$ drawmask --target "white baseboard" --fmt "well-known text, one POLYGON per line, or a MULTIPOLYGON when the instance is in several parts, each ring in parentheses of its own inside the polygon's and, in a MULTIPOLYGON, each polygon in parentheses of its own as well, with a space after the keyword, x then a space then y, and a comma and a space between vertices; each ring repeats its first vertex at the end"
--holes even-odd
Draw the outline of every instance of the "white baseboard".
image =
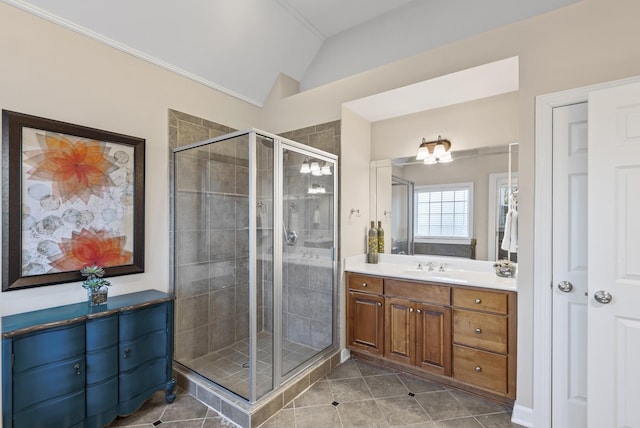
POLYGON ((341 363, 342 363, 348 360, 351 356, 350 351, 347 349, 343 349, 341 352, 341 363))
POLYGON ((516 403, 514 406, 511 421, 514 423, 521 425, 525 427, 532 428, 534 427, 534 418, 533 409, 526 407, 520 405, 516 403))

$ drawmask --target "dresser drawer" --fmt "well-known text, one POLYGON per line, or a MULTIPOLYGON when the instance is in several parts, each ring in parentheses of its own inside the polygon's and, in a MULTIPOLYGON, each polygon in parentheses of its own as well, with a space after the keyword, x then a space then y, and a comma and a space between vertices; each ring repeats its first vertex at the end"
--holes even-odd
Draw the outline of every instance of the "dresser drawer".
POLYGON ((15 340, 13 345, 14 349, 15 359, 14 371, 17 372, 45 364, 66 359, 79 355, 84 355, 85 351, 85 328, 84 323, 68 327, 59 327, 41 331, 15 340))
POLYGON ((119 328, 119 335, 120 341, 124 341, 131 340, 157 330, 166 330, 167 324, 167 304, 160 304, 144 308, 125 312, 120 315, 119 328))
POLYGON ((453 306, 457 307, 503 314, 508 314, 508 293, 471 289, 453 288, 453 306))
POLYGON ((426 283, 399 280, 385 279, 384 283, 385 291, 385 295, 405 298, 411 300, 437 304, 442 305, 449 305, 451 300, 450 297, 450 287, 426 283))
POLYGON ((165 331, 160 331, 138 338, 134 341, 122 342, 119 347, 120 358, 119 361, 119 368, 120 372, 125 372, 135 368, 141 364, 159 357, 163 357, 167 355, 167 335, 165 331))
POLYGON ((14 412, 13 417, 13 428, 33 428, 66 427, 84 427, 85 409, 85 391, 82 390, 75 393, 47 401, 35 406, 27 408, 22 411, 14 412))
POLYGON ((487 352, 454 345, 453 348, 453 375, 454 379, 503 394, 508 394, 507 356, 487 352))
POLYGON ((379 277, 375 277, 357 274, 349 273, 348 278, 348 286, 349 290, 365 292, 379 294, 383 294, 383 279, 379 277))
POLYGON ((507 353, 508 329, 507 317, 503 316, 464 310, 455 309, 453 312, 453 343, 465 345, 497 353, 507 353))

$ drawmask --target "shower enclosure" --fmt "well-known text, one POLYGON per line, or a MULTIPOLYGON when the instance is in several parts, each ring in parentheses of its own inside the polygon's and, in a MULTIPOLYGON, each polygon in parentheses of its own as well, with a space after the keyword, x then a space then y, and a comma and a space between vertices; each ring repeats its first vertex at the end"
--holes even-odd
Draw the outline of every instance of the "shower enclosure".
POLYGON ((276 390, 291 378, 336 349, 336 276, 337 156, 253 128, 175 149, 173 155, 172 204, 174 287, 176 299, 175 361, 252 403, 276 390))

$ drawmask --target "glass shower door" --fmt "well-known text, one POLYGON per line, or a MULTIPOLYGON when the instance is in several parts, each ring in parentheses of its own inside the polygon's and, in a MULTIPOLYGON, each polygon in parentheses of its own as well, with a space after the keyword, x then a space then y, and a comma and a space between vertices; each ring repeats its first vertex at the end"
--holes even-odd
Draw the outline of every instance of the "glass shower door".
POLYGON ((335 160, 291 147, 282 150, 282 212, 283 228, 282 253, 282 327, 281 359, 282 375, 285 376, 333 343, 334 261, 335 234, 334 230, 335 210, 334 202, 335 182, 335 160))

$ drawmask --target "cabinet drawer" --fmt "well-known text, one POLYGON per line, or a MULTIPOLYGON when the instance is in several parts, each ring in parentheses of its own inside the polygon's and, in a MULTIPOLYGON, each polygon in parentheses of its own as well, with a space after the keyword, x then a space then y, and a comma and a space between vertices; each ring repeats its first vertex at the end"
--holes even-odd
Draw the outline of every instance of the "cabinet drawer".
POLYGON ((366 292, 379 294, 383 293, 383 278, 362 275, 350 273, 349 274, 348 286, 349 290, 366 292))
POLYGON ((483 311, 493 312, 503 314, 508 314, 508 293, 471 289, 453 288, 453 305, 457 307, 466 308, 483 311))
POLYGON ((384 283, 385 291, 385 295, 396 297, 400 297, 416 301, 446 305, 450 305, 450 287, 431 284, 407 281, 385 279, 384 283))
POLYGON ((486 350, 498 353, 507 353, 507 340, 508 334, 507 317, 503 316, 464 310, 454 309, 453 314, 454 323, 453 330, 453 337, 454 343, 461 344, 486 350))
POLYGON ((29 408, 19 412, 15 412, 13 416, 13 428, 39 428, 84 426, 83 421, 85 417, 85 392, 83 390, 73 394, 47 401, 37 406, 29 408))
MULTIPOLYGON (((161 358, 149 362, 130 372, 120 375, 119 390, 119 398, 121 405, 126 402, 147 391, 152 390, 161 386, 167 381, 167 358, 161 358)), ((121 413, 127 414, 136 409, 132 409, 123 412, 121 407, 121 413)))
POLYGON ((86 325, 86 347, 88 352, 116 345, 118 340, 118 319, 117 315, 112 315, 110 316, 87 320, 86 325))
POLYGON ((159 331, 128 342, 122 342, 119 347, 120 356, 119 363, 119 369, 121 373, 135 368, 143 363, 159 357, 163 357, 167 355, 167 333, 164 331, 159 331))
POLYGON ((507 394, 508 390, 507 385, 507 356, 495 354, 483 351, 471 349, 454 344, 453 349, 453 375, 454 379, 481 387, 503 394, 507 394))
POLYGON ((14 374, 13 385, 13 410, 17 411, 37 403, 53 398, 80 391, 84 391, 85 379, 85 373, 84 354, 76 358, 46 365, 18 373, 14 374))
POLYGON ((166 304, 161 304, 152 306, 147 308, 124 312, 120 315, 119 334, 120 341, 125 341, 130 340, 157 330, 165 330, 167 326, 167 308, 166 304))
POLYGON ((14 340, 14 346, 15 361, 14 370, 16 372, 26 370, 41 365, 70 358, 79 355, 84 355, 85 351, 85 328, 84 323, 75 325, 55 328, 46 330, 14 340))

